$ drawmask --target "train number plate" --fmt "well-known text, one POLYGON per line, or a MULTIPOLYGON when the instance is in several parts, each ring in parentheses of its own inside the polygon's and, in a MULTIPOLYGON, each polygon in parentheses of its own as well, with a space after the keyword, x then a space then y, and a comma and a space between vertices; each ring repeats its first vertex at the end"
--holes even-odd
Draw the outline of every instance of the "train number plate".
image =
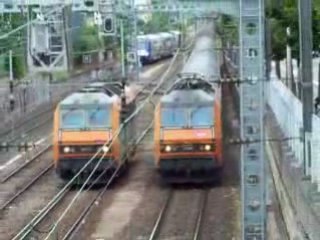
POLYGON ((181 150, 184 151, 193 151, 193 146, 191 145, 183 145, 185 146, 181 146, 181 150))

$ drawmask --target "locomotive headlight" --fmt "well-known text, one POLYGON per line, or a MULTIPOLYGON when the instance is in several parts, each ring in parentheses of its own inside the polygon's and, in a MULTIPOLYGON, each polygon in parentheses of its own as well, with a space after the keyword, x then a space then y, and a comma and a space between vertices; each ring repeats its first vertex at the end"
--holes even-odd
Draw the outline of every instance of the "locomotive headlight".
POLYGON ((109 147, 107 146, 103 146, 102 149, 103 152, 106 153, 109 151, 109 147))
POLYGON ((210 151, 211 149, 211 145, 208 144, 204 146, 204 148, 206 151, 210 151))
POLYGON ((71 148, 67 146, 63 148, 64 153, 70 153, 71 149, 71 148))
POLYGON ((167 152, 170 152, 172 149, 170 145, 167 145, 165 148, 166 153, 167 152))

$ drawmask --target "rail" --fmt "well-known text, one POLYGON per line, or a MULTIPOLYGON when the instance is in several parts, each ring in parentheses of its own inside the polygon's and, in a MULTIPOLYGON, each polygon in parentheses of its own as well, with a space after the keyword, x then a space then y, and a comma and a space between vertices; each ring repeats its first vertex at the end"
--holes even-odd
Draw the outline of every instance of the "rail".
MULTIPOLYGON (((36 225, 45 217, 48 212, 56 205, 60 198, 62 198, 69 189, 73 183, 77 178, 93 161, 98 155, 98 154, 102 152, 102 147, 93 156, 75 175, 61 190, 33 219, 12 239, 25 239, 36 225)), ((180 52, 179 50, 175 55, 166 71, 162 76, 157 85, 151 92, 147 98, 140 105, 120 126, 113 136, 110 142, 105 143, 104 146, 111 146, 127 124, 139 113, 150 100, 157 90, 162 86, 165 81, 167 76, 170 72, 180 52)), ((102 155, 97 162, 94 168, 89 176, 70 203, 58 220, 55 223, 51 231, 49 232, 48 237, 51 236, 65 215, 69 210, 94 174, 97 168, 100 164, 102 160, 106 153, 102 153, 102 155)), ((109 186, 110 182, 105 187, 109 186)))
MULTIPOLYGON (((168 192, 167 195, 154 224, 151 232, 148 238, 148 240, 152 240, 159 239, 162 227, 165 222, 165 218, 169 213, 169 207, 173 199, 174 194, 180 190, 175 190, 171 188, 168 192)), ((202 226, 204 222, 205 211, 206 209, 209 190, 200 190, 200 197, 198 209, 198 213, 195 221, 195 225, 192 234, 192 239, 195 240, 200 240, 201 238, 201 232, 202 226)))
POLYGON ((50 170, 53 169, 53 164, 50 164, 49 166, 44 169, 38 174, 30 181, 25 184, 23 188, 16 193, 3 204, 0 208, 0 212, 4 210, 10 206, 8 205, 10 205, 24 193, 31 187, 42 177, 50 170))
POLYGON ((155 223, 153 227, 150 235, 148 239, 149 240, 155 240, 158 236, 161 226, 162 223, 165 216, 165 214, 169 206, 169 204, 172 198, 173 194, 173 190, 169 190, 169 192, 165 201, 160 211, 155 223))

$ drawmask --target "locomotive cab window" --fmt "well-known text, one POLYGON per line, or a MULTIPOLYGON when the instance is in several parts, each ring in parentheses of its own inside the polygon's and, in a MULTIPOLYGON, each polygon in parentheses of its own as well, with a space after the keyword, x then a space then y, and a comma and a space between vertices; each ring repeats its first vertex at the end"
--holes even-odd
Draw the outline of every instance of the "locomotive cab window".
POLYGON ((64 129, 75 129, 84 128, 85 126, 85 114, 84 110, 80 109, 65 109, 61 111, 61 128, 64 129))
POLYGON ((108 109, 102 108, 98 108, 96 109, 88 109, 87 111, 88 123, 88 127, 91 128, 103 128, 110 127, 110 114, 108 109))
POLYGON ((163 108, 161 114, 161 123, 162 127, 178 127, 176 128, 184 127, 188 125, 187 110, 188 109, 176 108, 163 108))
POLYGON ((213 113, 213 108, 208 106, 199 106, 190 109, 190 126, 193 127, 211 126, 214 124, 213 121, 214 118, 213 113))

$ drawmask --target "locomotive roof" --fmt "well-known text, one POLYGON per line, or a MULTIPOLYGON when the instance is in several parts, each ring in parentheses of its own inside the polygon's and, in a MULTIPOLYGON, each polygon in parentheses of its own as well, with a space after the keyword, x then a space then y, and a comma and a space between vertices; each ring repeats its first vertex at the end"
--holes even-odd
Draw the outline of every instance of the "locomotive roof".
POLYGON ((161 32, 160 31, 159 36, 166 37, 173 37, 173 33, 167 32, 161 32))
POLYGON ((74 93, 62 100, 59 105, 61 106, 72 105, 76 105, 74 104, 81 105, 100 104, 109 104, 113 102, 112 98, 111 98, 107 95, 106 94, 97 92, 98 93, 82 93, 76 92, 78 93, 74 93))
POLYGON ((196 89, 198 90, 176 90, 172 91, 168 94, 163 96, 161 99, 161 103, 164 104, 177 104, 196 105, 201 103, 205 103, 209 102, 210 103, 214 101, 214 94, 213 92, 209 93, 201 89, 196 89))

